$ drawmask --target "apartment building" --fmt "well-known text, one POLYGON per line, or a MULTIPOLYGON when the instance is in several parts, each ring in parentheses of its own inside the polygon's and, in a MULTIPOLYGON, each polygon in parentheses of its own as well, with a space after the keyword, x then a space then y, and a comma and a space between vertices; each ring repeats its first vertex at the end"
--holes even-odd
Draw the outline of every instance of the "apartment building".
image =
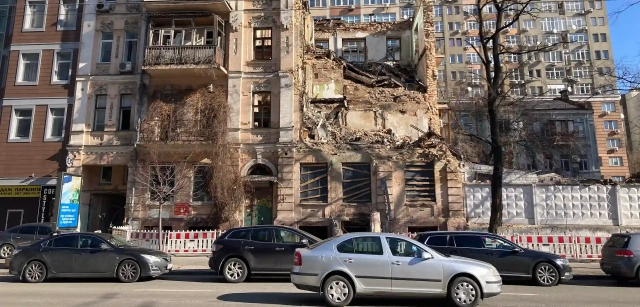
POLYGON ((622 114, 624 114, 624 130, 626 133, 626 138, 627 144, 626 149, 628 156, 630 173, 637 177, 640 171, 640 95, 638 95, 640 91, 636 90, 632 90, 622 96, 621 102, 622 110, 622 114))
POLYGON ((82 10, 82 1, 62 1, 55 3, 35 0, 3 2, 0 6, 0 34, 4 38, 0 42, 3 47, 2 74, 0 133, 0 182, 2 210, 0 210, 1 229, 25 222, 50 221, 53 214, 53 200, 58 173, 66 168, 66 152, 64 144, 68 137, 68 120, 71 115, 71 106, 75 83, 74 79, 79 37, 79 22, 82 10))

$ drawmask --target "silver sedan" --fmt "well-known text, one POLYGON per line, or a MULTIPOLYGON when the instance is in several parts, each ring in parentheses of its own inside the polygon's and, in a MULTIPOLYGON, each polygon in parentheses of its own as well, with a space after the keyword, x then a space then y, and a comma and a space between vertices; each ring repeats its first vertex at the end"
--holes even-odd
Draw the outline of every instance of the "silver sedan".
POLYGON ((467 307, 477 306, 482 299, 499 295, 502 290, 502 280, 497 270, 491 264, 471 259, 451 256, 447 257, 414 240, 400 235, 381 233, 351 233, 319 242, 306 248, 298 248, 294 255, 294 267, 291 272, 291 281, 298 289, 321 293, 329 306, 347 306, 355 295, 361 296, 378 295, 433 297, 446 297, 454 306, 467 307))

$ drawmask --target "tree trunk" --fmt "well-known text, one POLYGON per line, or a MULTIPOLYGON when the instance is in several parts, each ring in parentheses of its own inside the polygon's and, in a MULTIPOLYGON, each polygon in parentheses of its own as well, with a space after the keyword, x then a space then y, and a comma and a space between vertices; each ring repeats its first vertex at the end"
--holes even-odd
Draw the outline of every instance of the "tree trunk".
POLYGON ((163 237, 163 222, 162 224, 163 218, 162 214, 163 210, 163 207, 164 201, 161 201, 159 205, 159 218, 158 216, 159 222, 159 250, 162 251, 164 250, 163 237))
POLYGON ((491 133, 491 143, 493 158, 493 170, 491 180, 491 209, 490 220, 488 230, 491 233, 497 234, 502 224, 502 215, 503 209, 502 194, 504 163, 503 158, 503 149, 501 145, 498 124, 497 112, 495 108, 496 98, 488 100, 488 114, 491 133))

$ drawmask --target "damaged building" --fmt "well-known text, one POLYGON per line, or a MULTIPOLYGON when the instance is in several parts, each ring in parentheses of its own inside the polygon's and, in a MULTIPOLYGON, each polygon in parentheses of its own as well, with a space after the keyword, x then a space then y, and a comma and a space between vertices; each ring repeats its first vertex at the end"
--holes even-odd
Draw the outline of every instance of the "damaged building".
POLYGON ((417 11, 414 17, 401 22, 349 24, 335 19, 316 20, 311 27, 306 28, 307 47, 302 60, 301 88, 299 140, 296 144, 294 176, 296 182, 294 206, 289 209, 279 208, 277 221, 294 222, 302 229, 320 235, 324 231, 340 232, 367 231, 413 232, 440 229, 458 228, 464 224, 461 177, 459 171, 459 160, 447 145, 445 123, 440 114, 446 114, 446 106, 437 104, 436 86, 436 69, 440 59, 435 50, 430 12, 417 11))

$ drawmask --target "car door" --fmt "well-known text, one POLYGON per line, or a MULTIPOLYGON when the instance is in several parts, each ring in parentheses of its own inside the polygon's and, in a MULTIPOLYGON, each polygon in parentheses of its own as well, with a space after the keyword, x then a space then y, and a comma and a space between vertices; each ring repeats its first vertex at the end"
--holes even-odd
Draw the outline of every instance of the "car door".
POLYGON ((452 236, 453 238, 453 243, 455 247, 451 247, 451 255, 465 257, 469 258, 483 261, 486 257, 484 248, 484 244, 482 239, 479 235, 471 234, 457 234, 452 236))
POLYGON ((112 246, 97 236, 89 235, 79 235, 79 246, 74 256, 74 272, 78 274, 87 275, 105 275, 115 272, 118 261, 116 253, 112 246))
POLYGON ((259 228, 255 228, 251 230, 250 239, 245 241, 243 244, 243 254, 248 261, 251 269, 254 271, 277 271, 276 263, 275 259, 277 255, 273 238, 273 228, 269 227, 261 227, 259 228))
POLYGON ((39 225, 38 228, 37 235, 36 233, 35 240, 37 241, 45 239, 51 236, 51 235, 53 231, 51 227, 44 225, 39 225))
POLYGON ((304 237, 299 234, 287 229, 281 228, 274 228, 274 233, 276 258, 275 259, 277 269, 281 271, 291 271, 293 264, 293 259, 296 248, 306 247, 302 242, 307 237, 304 237))
POLYGON ((64 235, 58 236, 48 241, 48 244, 41 250, 47 266, 56 274, 72 274, 74 271, 74 257, 76 253, 78 244, 78 239, 79 235, 75 234, 64 235))
POLYGON ((495 266, 501 275, 531 275, 530 269, 532 266, 531 260, 519 247, 508 241, 500 237, 492 235, 480 235, 485 246, 484 251, 485 255, 483 259, 479 259, 495 266))
POLYGON ((38 227, 34 225, 22 225, 16 234, 15 232, 12 236, 12 240, 16 245, 29 243, 35 241, 35 239, 38 229, 38 227))
POLYGON ((427 259, 422 259, 422 253, 427 251, 413 243, 404 239, 393 237, 386 237, 386 241, 391 254, 389 259, 391 264, 392 286, 392 292, 399 292, 426 293, 441 293, 443 290, 443 268, 440 260, 435 258, 427 259))
POLYGON ((388 253, 385 253, 380 236, 363 236, 347 239, 336 245, 336 256, 361 286, 369 290, 382 291, 391 291, 391 267, 388 253))

